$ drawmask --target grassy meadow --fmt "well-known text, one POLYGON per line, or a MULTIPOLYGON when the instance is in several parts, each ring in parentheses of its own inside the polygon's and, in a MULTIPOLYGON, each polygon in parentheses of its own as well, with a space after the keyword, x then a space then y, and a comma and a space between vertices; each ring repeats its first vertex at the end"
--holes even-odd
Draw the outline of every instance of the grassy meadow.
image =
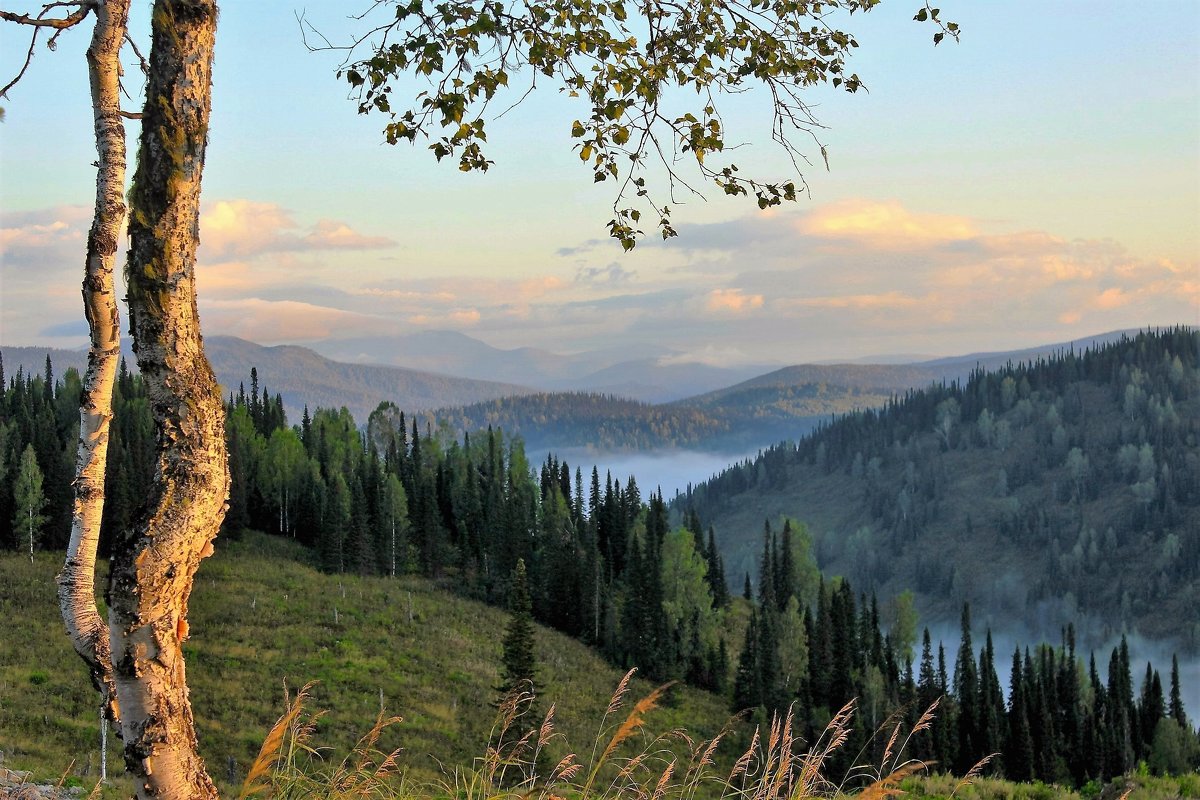
MULTIPOLYGON (((416 780, 432 780, 482 755, 497 716, 493 686, 499 682, 501 642, 508 616, 506 612, 452 595, 419 578, 380 579, 325 575, 305 565, 303 551, 271 537, 249 534, 241 541, 218 541, 217 554, 200 568, 192 598, 191 637, 185 646, 189 683, 202 753, 214 778, 226 789, 240 783, 271 726, 284 710, 284 684, 294 691, 313 680, 309 707, 323 710, 313 742, 344 753, 370 728, 382 709, 404 720, 384 731, 380 749, 403 748, 401 764, 416 780)), ((53 579, 61 564, 61 553, 38 553, 31 567, 27 555, 0 552, 0 726, 0 750, 7 768, 32 771, 39 779, 56 779, 64 773, 93 778, 99 773, 99 727, 94 692, 59 620, 53 579)), ((539 626, 536 645, 542 685, 541 713, 555 703, 557 729, 570 742, 591 747, 610 697, 623 675, 579 642, 539 626)), ((725 699, 681 687, 649 718, 648 730, 658 733, 681 726, 700 739, 712 736, 729 720, 725 699)), ((119 740, 109 735, 109 775, 121 772, 119 740)), ((630 697, 641 697, 654 687, 635 680, 630 697)))
MULTIPOLYGON (((292 695, 312 680, 303 714, 280 742, 282 751, 294 749, 305 723, 313 724, 306 743, 322 750, 324 761, 273 762, 277 775, 298 766, 310 775, 298 782, 295 772, 273 787, 279 797, 315 797, 314 769, 324 782, 383 712, 403 721, 382 727, 359 778, 374 771, 398 747, 395 782, 404 798, 456 796, 468 800, 503 795, 548 800, 561 796, 669 800, 715 797, 754 799, 841 795, 836 785, 818 781, 821 741, 813 754, 786 731, 764 732, 753 759, 738 756, 753 747, 749 725, 731 732, 702 773, 695 770, 700 743, 720 733, 730 720, 725 698, 681 687, 662 694, 653 708, 634 704, 656 688, 635 679, 619 712, 605 714, 622 674, 575 640, 543 628, 536 629, 542 687, 539 712, 555 704, 554 736, 537 759, 540 776, 561 779, 528 783, 498 781, 506 756, 489 749, 498 719, 495 693, 506 612, 454 596, 419 578, 384 579, 325 575, 306 565, 304 551, 272 537, 249 533, 240 541, 224 541, 201 570, 193 593, 191 639, 186 646, 191 691, 202 753, 224 796, 235 796, 271 728, 285 711, 284 685, 292 695), (602 786, 585 786, 590 767, 631 710, 646 724, 621 729, 628 738, 609 760, 611 779, 602 786), (572 752, 582 765, 562 778, 562 758, 572 752), (787 750, 793 770, 780 770, 780 753, 787 750), (622 779, 623 769, 632 760, 640 766, 622 779)), ((62 561, 59 553, 38 553, 33 563, 17 552, 0 554, 0 750, 5 768, 31 771, 36 780, 94 787, 99 771, 99 730, 94 693, 59 621, 53 579, 62 561)), ((886 779, 875 788, 922 798, 1115 800, 1128 787, 1130 800, 1200 797, 1200 775, 1171 778, 1133 777, 1106 787, 1086 787, 1081 791, 981 778, 968 785, 950 776, 913 774, 900 752, 884 765, 865 765, 861 774, 886 779)), ((108 745, 110 784, 97 796, 124 797, 119 740, 110 735, 108 745)), ((321 790, 319 796, 357 796, 321 790)))

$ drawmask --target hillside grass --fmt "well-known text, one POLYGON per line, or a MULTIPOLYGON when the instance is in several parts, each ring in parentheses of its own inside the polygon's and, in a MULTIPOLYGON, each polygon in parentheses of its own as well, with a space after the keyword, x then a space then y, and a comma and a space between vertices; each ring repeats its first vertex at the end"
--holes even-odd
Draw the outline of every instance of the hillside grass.
MULTIPOLYGON (((370 728, 382 709, 404 721, 385 730, 379 749, 402 748, 400 764, 413 781, 428 783, 484 754, 492 727, 506 612, 441 591, 428 581, 410 577, 391 579, 324 575, 303 563, 304 551, 270 537, 250 533, 241 541, 218 540, 217 554, 200 568, 192 598, 191 639, 184 645, 201 753, 224 794, 242 781, 268 730, 284 711, 284 683, 294 692, 312 680, 309 707, 326 711, 318 721, 313 742, 343 754, 370 728)), ((83 665, 71 648, 58 615, 54 578, 63 558, 57 553, 39 553, 31 567, 27 556, 0 552, 0 729, 3 765, 53 782, 65 775, 90 787, 99 773, 99 728, 97 702, 83 665)), ((555 703, 557 728, 574 747, 590 748, 612 693, 623 675, 578 641, 539 626, 536 635, 542 713, 555 703)), ((724 698, 679 687, 648 721, 647 735, 685 727, 694 738, 713 737, 730 718, 724 698)), ((109 733, 109 776, 123 771, 118 739, 109 733)), ((635 681, 630 693, 635 699, 653 689, 647 682, 635 681)))
MULTIPOLYGON (((192 598, 192 638, 185 646, 191 692, 202 753, 224 796, 235 796, 268 732, 285 711, 284 684, 293 696, 312 680, 305 708, 318 713, 311 742, 327 756, 317 774, 330 774, 379 717, 381 709, 404 720, 383 728, 373 748, 384 755, 399 747, 399 797, 477 796, 462 782, 478 781, 494 732, 500 641, 509 616, 502 611, 454 596, 418 578, 389 579, 323 575, 305 564, 306 552, 285 540, 249 533, 242 541, 220 541, 217 555, 202 566, 192 598)), ((0 552, 0 747, 4 767, 32 772, 36 781, 93 787, 99 774, 99 729, 95 697, 83 667, 69 645, 58 616, 53 578, 61 564, 61 553, 38 553, 32 566, 25 555, 0 552)), ((604 715, 621 674, 577 641, 539 626, 536 636, 543 688, 539 713, 554 703, 556 736, 539 763, 553 765, 569 751, 585 762, 597 742, 602 745, 634 701, 653 692, 653 685, 634 680, 622 713, 604 715)), ((1035 800, 1049 798, 1113 800, 1130 787, 1130 800, 1200 797, 1200 775, 1175 778, 1132 776, 1092 792, 984 778, 964 787, 959 779, 940 775, 907 777, 899 788, 912 797, 1035 800)), ((730 720, 725 699, 707 693, 676 687, 662 698, 629 748, 663 755, 668 744, 687 762, 687 739, 660 735, 683 730, 693 744, 716 736, 730 720)), ((744 725, 723 743, 707 787, 687 797, 732 797, 737 792, 721 779, 750 740, 744 725)), ((125 797, 119 740, 110 734, 108 757, 110 779, 103 798, 125 797)))

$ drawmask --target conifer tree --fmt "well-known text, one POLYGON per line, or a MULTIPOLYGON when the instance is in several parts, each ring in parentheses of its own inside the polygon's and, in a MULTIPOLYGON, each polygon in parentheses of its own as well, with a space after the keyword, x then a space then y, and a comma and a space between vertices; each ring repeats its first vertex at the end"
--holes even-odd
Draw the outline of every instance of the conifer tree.
POLYGON ((1172 664, 1169 705, 1168 710, 1169 716, 1176 721, 1184 731, 1191 731, 1185 711, 1181 693, 1179 666, 1177 653, 1172 655, 1172 664))
POLYGON ((503 641, 503 651, 501 673, 501 682, 495 689, 503 696, 515 691, 534 693, 539 688, 536 681, 537 670, 532 612, 532 604, 526 567, 524 559, 519 559, 513 572, 509 598, 510 618, 503 641))
MULTIPOLYGON (((724 570, 723 561, 715 543, 715 532, 711 525, 708 531, 708 538, 705 553, 708 567, 707 576, 713 598, 714 608, 724 608, 728 606, 730 601, 729 591, 726 581, 724 570)), ((702 541, 698 534, 697 541, 702 541)))
POLYGON ((759 654, 759 617, 757 609, 752 609, 734 679, 732 709, 735 713, 748 709, 755 709, 763 704, 763 689, 761 679, 762 675, 759 654))
POLYGON ((516 693, 523 695, 520 715, 515 718, 509 730, 513 741, 520 739, 536 725, 537 715, 537 697, 541 688, 537 682, 537 667, 531 597, 524 559, 519 559, 513 573, 509 596, 509 604, 511 615, 502 644, 501 683, 495 687, 498 694, 497 705, 516 693))
POLYGON ((961 619, 961 637, 959 650, 955 665, 954 684, 958 710, 957 731, 957 747, 958 753, 956 768, 959 774, 964 774, 971 768, 981 755, 977 749, 979 724, 978 711, 978 677, 971 638, 969 605, 964 603, 961 619))
POLYGON ((1023 680, 1020 647, 1014 649, 1010 680, 1010 705, 1008 717, 1008 734, 1004 749, 1004 764, 1006 776, 1015 781, 1024 782, 1032 779, 1034 756, 1028 709, 1027 688, 1023 680))

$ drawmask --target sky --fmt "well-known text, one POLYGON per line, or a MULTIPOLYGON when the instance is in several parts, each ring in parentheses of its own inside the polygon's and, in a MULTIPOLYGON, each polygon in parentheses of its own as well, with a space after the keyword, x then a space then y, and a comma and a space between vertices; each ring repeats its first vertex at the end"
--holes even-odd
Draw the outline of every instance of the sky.
MULTIPOLYGON (((534 346, 565 353, 607 347, 672 349, 674 359, 714 363, 792 363, 897 354, 950 355, 1063 341, 1121 328, 1200 323, 1200 5, 1191 0, 946 2, 942 14, 960 23, 963 40, 932 46, 932 29, 913 21, 917 0, 892 0, 844 22, 860 43, 850 65, 869 89, 854 95, 818 89, 807 96, 822 124, 830 168, 800 136, 810 194, 767 213, 710 189, 672 204, 679 237, 665 243, 650 236, 628 255, 606 233, 613 198, 610 184, 595 184, 573 148, 570 127, 587 109, 545 87, 488 128, 493 166, 486 174, 461 174, 452 163, 437 164, 425 147, 382 143, 382 117, 360 117, 335 74, 340 54, 306 50, 298 17, 339 43, 367 24, 346 17, 348 3, 229 0, 222 9, 215 60, 212 123, 204 180, 198 286, 204 332, 321 348, 336 340, 454 329, 498 347, 534 346)), ((0 344, 75 347, 87 342, 79 290, 95 180, 84 50, 90 33, 83 28, 62 34, 55 53, 40 45, 27 75, 6 97, 0 131, 0 344)), ((767 97, 754 92, 721 99, 742 173, 787 176, 792 165, 771 142, 767 97)), ((15 74, 26 47, 26 30, 0 24, 0 79, 15 74)), ((136 109, 141 76, 131 61, 126 73, 130 109, 136 109)), ((133 29, 145 32, 149 2, 135 0, 133 29)))

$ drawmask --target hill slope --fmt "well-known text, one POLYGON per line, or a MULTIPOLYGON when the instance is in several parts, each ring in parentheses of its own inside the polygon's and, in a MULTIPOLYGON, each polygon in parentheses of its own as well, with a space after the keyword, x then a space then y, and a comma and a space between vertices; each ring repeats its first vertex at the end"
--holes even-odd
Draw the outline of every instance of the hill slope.
POLYGON ((1092 641, 1126 630, 1158 639, 1175 638, 1194 652, 1200 641, 1200 454, 1200 375, 1197 371, 1200 334, 1187 328, 1120 341, 1082 356, 1073 354, 995 373, 978 372, 966 383, 915 391, 881 411, 855 414, 827 426, 796 446, 780 446, 699 486, 679 506, 693 506, 716 530, 732 582, 756 573, 763 519, 786 515, 808 522, 814 531, 822 570, 849 575, 857 587, 877 589, 885 598, 909 587, 919 593, 924 619, 952 621, 964 601, 971 601, 977 619, 1010 630, 1020 620, 1030 627, 1023 637, 1057 639, 1059 626, 1073 620, 1092 641))
MULTIPOLYGON (((304 555, 276 539, 253 535, 241 542, 218 542, 218 554, 200 569, 192 601, 191 638, 185 646, 191 692, 202 753, 213 775, 226 789, 242 779, 265 734, 282 711, 284 681, 293 690, 314 679, 312 707, 329 711, 319 725, 317 744, 337 747, 338 756, 369 728, 383 704, 406 719, 379 746, 404 748, 404 766, 426 779, 482 755, 494 719, 493 702, 507 613, 452 595, 417 577, 391 580, 321 574, 294 560, 304 555)), ((8 768, 33 770, 39 777, 58 778, 73 760, 72 774, 99 773, 95 695, 63 631, 54 594, 53 575, 61 565, 61 553, 39 554, 33 567, 17 553, 0 553, 0 641, 23 645, 0 647, 0 748, 8 768)), ((554 631, 538 628, 536 636, 544 709, 555 702, 557 726, 574 748, 589 751, 608 700, 621 675, 585 646, 554 631)), ((685 688, 674 707, 655 712, 649 724, 656 733, 684 724, 692 734, 711 736, 729 717, 723 699, 685 688)), ((119 743, 110 735, 109 768, 119 773, 119 743)), ((650 689, 638 680, 633 690, 636 697, 650 689)))
MULTIPOLYGON (((205 338, 206 351, 218 380, 226 394, 237 391, 243 383, 249 393, 250 370, 256 367, 261 385, 273 395, 281 394, 290 420, 298 421, 305 404, 311 409, 347 407, 358 421, 364 422, 380 402, 390 400, 408 411, 471 403, 536 391, 525 386, 464 378, 397 367, 354 364, 332 361, 307 348, 289 345, 266 347, 235 337, 214 336, 205 338)), ((71 366, 82 373, 86 366, 86 351, 23 347, 3 347, 5 374, 11 377, 20 366, 28 373, 42 374, 45 359, 48 354, 59 377, 71 366)), ((124 355, 131 370, 135 368, 135 360, 125 339, 124 355)))

